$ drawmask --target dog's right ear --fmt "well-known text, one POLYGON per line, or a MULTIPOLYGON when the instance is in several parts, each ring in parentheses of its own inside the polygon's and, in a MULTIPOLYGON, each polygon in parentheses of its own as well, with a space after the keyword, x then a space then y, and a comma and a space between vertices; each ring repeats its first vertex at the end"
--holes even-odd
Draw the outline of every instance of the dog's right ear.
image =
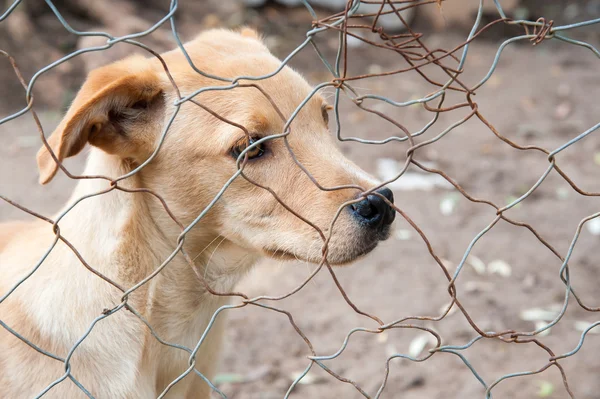
MULTIPOLYGON (((120 155, 124 157, 128 156, 128 152, 134 151, 132 138, 128 134, 128 128, 133 120, 156 99, 162 98, 162 86, 157 72, 151 68, 149 60, 139 56, 133 56, 104 67, 92 71, 78 93, 65 116, 56 129, 46 140, 59 162, 80 152, 87 142, 102 149, 108 153, 120 155)), ((46 184, 54 177, 58 169, 58 165, 44 144, 37 154, 37 161, 40 175, 38 180, 42 184, 46 184)))

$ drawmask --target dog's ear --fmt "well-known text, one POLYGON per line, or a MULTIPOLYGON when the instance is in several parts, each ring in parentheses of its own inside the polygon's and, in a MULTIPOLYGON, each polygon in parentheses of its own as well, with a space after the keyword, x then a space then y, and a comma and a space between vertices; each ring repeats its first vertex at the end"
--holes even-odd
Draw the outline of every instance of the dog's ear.
MULTIPOLYGON (((108 153, 126 156, 126 152, 132 150, 133 143, 127 132, 136 118, 154 102, 162 99, 162 86, 157 72, 149 66, 149 60, 139 56, 133 56, 104 67, 92 71, 76 96, 65 116, 56 129, 46 140, 60 163, 66 158, 75 155, 81 151, 87 142, 102 149, 108 153)), ((42 146, 37 155, 37 161, 40 175, 39 182, 44 185, 51 180, 59 168, 46 146, 42 146)))

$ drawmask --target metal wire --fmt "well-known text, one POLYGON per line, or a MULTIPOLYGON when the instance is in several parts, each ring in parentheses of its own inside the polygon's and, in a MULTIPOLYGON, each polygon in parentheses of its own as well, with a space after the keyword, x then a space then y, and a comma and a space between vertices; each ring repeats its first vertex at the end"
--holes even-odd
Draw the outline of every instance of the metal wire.
MULTIPOLYGON (((13 57, 4 51, 0 53, 9 59, 25 91, 26 107, 0 120, 0 125, 29 113, 33 116, 42 141, 62 170, 72 179, 104 179, 110 182, 109 188, 80 198, 53 220, 26 208, 5 197, 0 198, 9 204, 52 225, 55 239, 31 270, 6 293, 0 293, 0 304, 36 272, 60 240, 67 245, 90 272, 122 292, 121 302, 98 315, 64 358, 37 346, 0 319, 0 326, 39 353, 64 364, 65 372, 35 397, 40 398, 69 378, 89 399, 95 396, 74 378, 70 360, 81 344, 103 320, 119 312, 128 311, 142 321, 159 343, 189 353, 188 368, 168 385, 158 397, 162 399, 179 381, 193 372, 223 398, 228 397, 195 368, 197 354, 213 325, 223 312, 253 306, 284 314, 310 351, 307 368, 291 383, 283 398, 288 398, 298 384, 315 365, 329 373, 332 377, 352 385, 365 398, 379 398, 385 390, 390 362, 397 358, 404 358, 414 362, 423 362, 440 353, 453 354, 460 359, 484 388, 483 397, 492 398, 492 389, 505 380, 541 373, 553 366, 560 370, 566 391, 574 398, 560 361, 574 355, 583 347, 585 337, 600 321, 592 324, 583 332, 577 346, 571 351, 556 355, 535 337, 559 322, 565 314, 570 298, 574 298, 585 311, 594 312, 600 311, 584 304, 571 285, 568 264, 584 224, 600 215, 596 213, 585 218, 580 222, 567 253, 563 256, 530 225, 505 216, 505 212, 528 198, 555 171, 579 194, 587 196, 600 196, 596 193, 583 191, 560 169, 555 156, 599 129, 599 123, 553 150, 532 146, 522 146, 501 135, 481 114, 472 95, 491 78, 506 47, 518 41, 529 40, 535 45, 555 39, 566 44, 582 46, 600 58, 600 52, 591 44, 564 36, 566 31, 600 23, 600 18, 557 27, 542 17, 535 21, 508 19, 498 0, 494 0, 498 19, 482 27, 483 0, 479 1, 479 9, 470 33, 462 44, 450 50, 429 49, 422 39, 422 34, 413 31, 405 21, 401 12, 416 7, 440 5, 443 0, 387 0, 362 2, 382 4, 377 13, 357 14, 361 1, 349 0, 343 12, 319 19, 307 0, 302 1, 314 22, 302 43, 287 56, 276 69, 262 76, 241 76, 230 79, 206 73, 194 65, 178 35, 175 15, 178 7, 178 0, 172 0, 169 12, 155 24, 143 31, 115 37, 105 32, 83 32, 73 29, 50 0, 46 0, 47 5, 67 31, 78 36, 97 36, 107 38, 106 44, 74 51, 42 68, 26 83, 13 57), (322 187, 297 159, 287 141, 291 122, 314 94, 324 87, 333 87, 335 92, 333 115, 337 140, 379 145, 394 141, 408 142, 407 160, 401 172, 381 185, 401 179, 410 163, 428 173, 439 174, 471 202, 488 204, 496 210, 496 216, 469 244, 455 272, 451 274, 425 234, 406 213, 382 196, 416 231, 448 281, 449 304, 439 316, 410 316, 387 322, 358 308, 347 295, 327 260, 328 244, 336 221, 346 203, 334 214, 327 234, 293 211, 269 188, 252 181, 243 173, 247 152, 262 142, 282 138, 298 167, 322 190, 339 190, 355 186, 322 187), (60 163, 45 139, 44 130, 33 108, 32 90, 39 77, 59 65, 87 52, 102 51, 122 42, 142 48, 159 59, 178 96, 171 106, 171 116, 152 155, 134 170, 118 178, 73 175, 60 163), (211 288, 183 247, 186 235, 220 199, 233 181, 242 178, 267 191, 291 213, 315 229, 323 241, 321 261, 301 284, 285 295, 249 297, 240 292, 219 292, 211 288), (237 170, 203 211, 187 226, 181 225, 159 194, 147 189, 128 189, 118 184, 137 173, 156 157, 182 104, 186 102, 194 103, 217 118, 248 133, 244 127, 226 119, 194 99, 198 94, 209 91, 228 90, 241 87, 257 90, 267 99, 285 122, 283 132, 262 138, 240 154, 237 163, 237 170), (485 331, 476 324, 461 301, 455 284, 469 255, 481 237, 488 233, 501 220, 528 230, 562 263, 558 276, 565 285, 563 308, 551 323, 533 331, 485 331), (86 262, 76 249, 60 232, 60 220, 81 202, 115 190, 130 193, 143 193, 156 197, 168 215, 181 229, 176 248, 152 273, 131 287, 124 287, 106 277, 86 262), (473 197, 443 171, 427 167, 414 158, 415 150, 435 143, 475 116, 498 138, 518 150, 543 152, 547 155, 548 167, 535 184, 523 195, 502 208, 488 200, 473 197), (177 254, 182 254, 206 289, 213 295, 238 297, 238 303, 223 306, 216 310, 194 348, 168 342, 161 338, 147 320, 128 301, 130 295, 163 271, 177 254), (375 321, 379 325, 376 329, 357 327, 348 333, 339 350, 331 355, 317 354, 308 337, 295 322, 292 314, 264 302, 281 300, 297 293, 324 268, 327 270, 345 300, 354 311, 375 321), (400 352, 387 357, 385 373, 376 392, 369 394, 355 382, 337 374, 324 363, 341 355, 350 343, 351 336, 358 333, 377 334, 396 328, 423 330, 437 340, 426 356, 419 359, 400 352), (290 116, 285 118, 269 95, 252 82, 267 79, 279 73, 297 53, 310 44, 332 76, 331 80, 317 85, 290 116), (462 352, 483 340, 496 340, 507 344, 534 343, 548 353, 548 362, 535 370, 509 373, 487 383, 462 352), (193 69, 201 75, 228 83, 223 86, 203 87, 183 96, 160 55, 135 40, 151 33, 168 22, 171 27, 173 38, 193 69), (498 49, 489 71, 481 81, 470 87, 460 80, 471 42, 483 32, 497 24, 521 26, 524 32, 503 42, 498 49), (407 101, 375 95, 359 95, 352 85, 356 81, 403 73, 413 70, 438 89, 423 98, 407 101), (404 135, 378 140, 342 136, 339 105, 343 95, 360 108, 377 115, 402 130, 404 135), (380 49, 397 53, 409 66, 392 71, 352 76, 348 72, 348 35, 380 49), (453 307, 457 307, 473 329, 474 337, 464 345, 442 345, 442 338, 434 330, 409 323, 413 321, 439 322, 445 318, 453 307), (418 104, 435 115, 422 129, 412 133, 397 121, 383 113, 367 107, 372 102, 384 102, 397 108, 418 104), (438 135, 417 143, 415 139, 425 135, 438 120, 439 115, 459 108, 471 109, 467 116, 445 128, 438 135), (315 39, 327 31, 339 31, 339 47, 334 65, 326 60, 315 39), (378 25, 379 16, 393 14, 407 26, 407 33, 391 35, 378 25), (422 69, 426 66, 435 66, 449 77, 446 81, 438 82, 429 77, 422 69), (449 90, 464 95, 464 103, 442 107, 449 90), (370 40, 358 34, 360 30, 377 34, 379 41, 370 40), (358 17, 372 17, 373 23, 356 22, 358 17), (435 99, 440 99, 434 108, 429 103, 435 99)), ((22 1, 16 0, 0 15, 0 22, 8 18, 22 1)), ((364 193, 378 195, 374 188, 364 193)))

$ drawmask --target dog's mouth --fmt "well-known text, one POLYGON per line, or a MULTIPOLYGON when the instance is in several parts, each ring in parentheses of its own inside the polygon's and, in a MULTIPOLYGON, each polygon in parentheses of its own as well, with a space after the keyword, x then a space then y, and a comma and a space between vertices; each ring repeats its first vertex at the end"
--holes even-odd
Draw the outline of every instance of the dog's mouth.
POLYGON ((279 249, 276 250, 268 248, 263 248, 263 251, 268 257, 280 260, 305 260, 288 251, 279 249))
MULTIPOLYGON (((390 228, 387 226, 374 234, 370 235, 368 239, 363 239, 358 243, 351 245, 347 245, 341 246, 334 243, 330 243, 327 258, 329 264, 337 266, 345 265, 353 262, 367 255, 377 247, 380 241, 384 241, 388 239, 390 235, 390 228)), ((322 260, 322 256, 320 250, 318 254, 309 258, 304 255, 300 255, 287 250, 271 248, 267 247, 262 249, 267 257, 279 260, 296 260, 309 262, 319 264, 322 260)))

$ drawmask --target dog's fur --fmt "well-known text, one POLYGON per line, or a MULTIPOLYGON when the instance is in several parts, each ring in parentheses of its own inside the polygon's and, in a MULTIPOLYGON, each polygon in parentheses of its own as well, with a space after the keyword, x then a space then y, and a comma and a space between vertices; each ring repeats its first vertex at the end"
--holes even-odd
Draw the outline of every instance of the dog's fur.
MULTIPOLYGON (((92 145, 84 175, 122 176, 150 157, 174 109, 177 94, 157 58, 131 57, 91 72, 66 115, 48 141, 59 160, 78 154, 88 142, 92 145)), ((316 231, 282 207, 270 193, 240 178, 231 185, 210 212, 186 235, 184 247, 214 290, 229 291, 261 256, 294 257, 312 262, 320 261, 322 241, 316 231)), ((114 191, 80 201, 59 223, 61 233, 76 248, 89 265, 128 289, 149 275, 173 252, 181 231, 151 194, 114 191)), ((68 246, 59 241, 40 267, 0 305, 0 319, 32 343, 63 358, 104 309, 120 304, 121 292, 85 268, 68 246)), ((231 149, 245 133, 189 102, 182 105, 156 158, 138 173, 118 184, 127 188, 148 188, 160 194, 181 223, 190 225, 237 169, 231 149)), ((73 376, 97 398, 155 398, 188 367, 188 353, 160 344, 140 320, 125 309, 99 322, 75 352, 70 362, 73 376)), ((159 274, 132 294, 128 302, 147 319, 159 336, 166 341, 194 348, 215 310, 229 299, 209 294, 180 253, 159 274)), ((323 191, 318 188, 293 161, 282 139, 267 142, 265 156, 249 161, 244 171, 248 177, 273 189, 287 205, 327 232, 330 222, 341 204, 358 196, 358 189, 323 191)), ((377 183, 336 149, 323 113, 324 99, 315 94, 291 124, 290 146, 299 160, 323 187, 351 184, 368 189, 377 183)), ((277 69, 281 62, 271 55, 255 32, 247 29, 240 32, 218 30, 205 32, 185 46, 197 68, 208 73, 228 77, 264 75, 277 69)), ((0 327, 0 398, 32 398, 65 372, 63 363, 42 355, 0 327)), ((4 294, 38 263, 55 238, 50 225, 42 221, 31 223, 11 223, 0 226, 0 296, 4 294)), ((195 99, 259 137, 281 132, 284 122, 266 97, 256 88, 243 87, 224 91, 207 91, 195 99)), ((344 210, 336 222, 327 257, 332 264, 345 264, 372 250, 381 238, 358 223, 344 210)), ((287 118, 312 89, 300 75, 286 67, 274 76, 258 82, 287 118)), ((183 96, 201 87, 227 84, 201 75, 191 68, 179 49, 162 55, 183 96)), ((217 364, 224 320, 220 315, 197 354, 196 368, 210 379, 217 364)), ((168 398, 208 398, 209 386, 192 372, 169 391, 168 398)), ((70 204, 83 196, 109 188, 107 179, 84 179, 79 182, 70 204)), ((43 146, 38 155, 41 184, 49 182, 59 168, 43 146)), ((85 397, 71 380, 64 380, 45 395, 54 399, 85 397)))

